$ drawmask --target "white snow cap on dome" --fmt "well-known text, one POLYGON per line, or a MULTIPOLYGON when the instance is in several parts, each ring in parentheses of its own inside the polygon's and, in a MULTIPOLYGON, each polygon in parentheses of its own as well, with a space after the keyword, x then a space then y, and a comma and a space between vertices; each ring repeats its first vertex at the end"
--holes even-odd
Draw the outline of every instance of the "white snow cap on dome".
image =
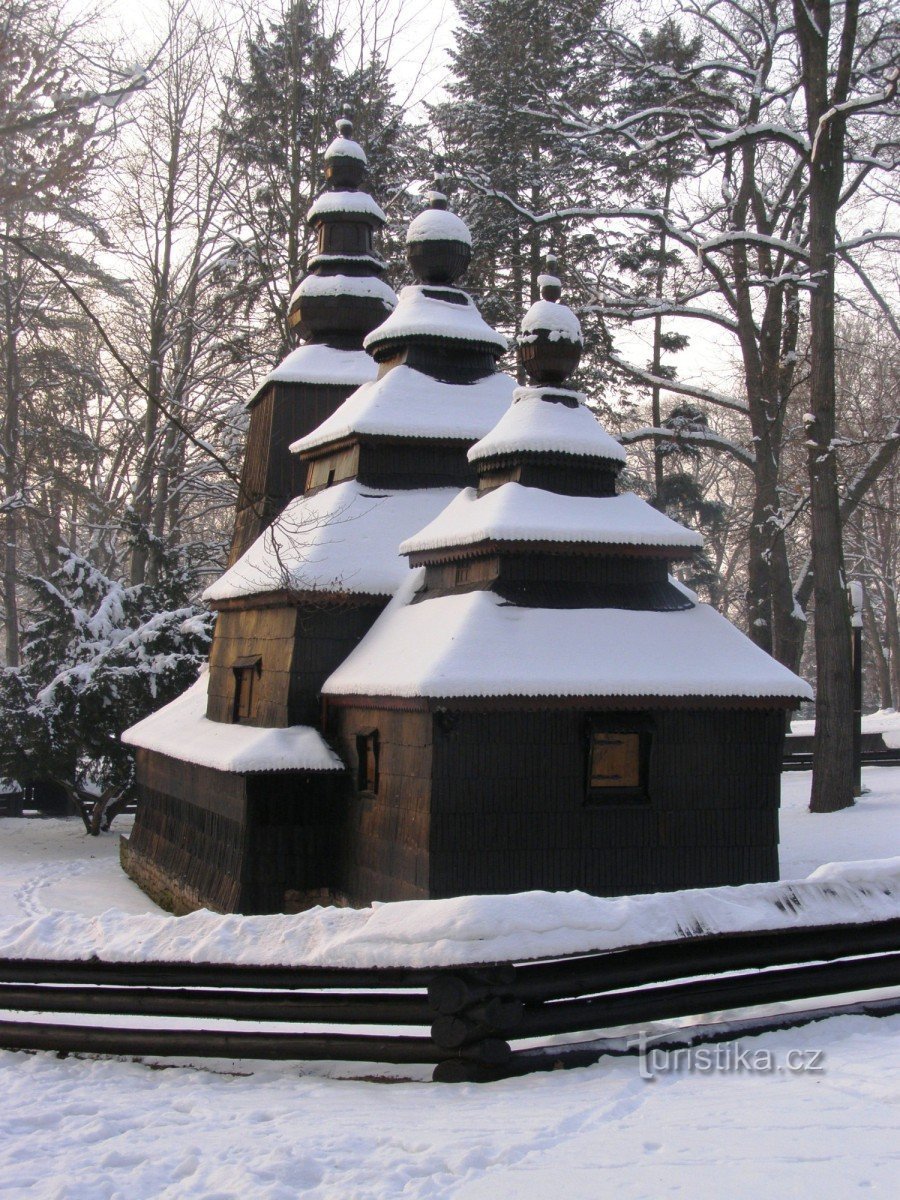
POLYGON ((551 342, 562 339, 583 344, 583 336, 579 320, 573 311, 566 305, 546 300, 538 300, 531 307, 522 320, 520 342, 531 341, 535 339, 538 330, 548 330, 551 342))
POLYGON ((343 212, 369 215, 384 223, 387 219, 385 213, 373 198, 367 192, 342 190, 338 191, 324 192, 314 201, 307 214, 307 221, 311 222, 316 216, 343 212))
POLYGON ((400 545, 401 554, 475 545, 484 542, 546 542, 657 547, 678 550, 692 550, 703 546, 702 536, 672 520, 632 493, 608 497, 572 496, 510 482, 479 496, 473 488, 463 489, 434 520, 400 545))
POLYGON ((583 403, 583 396, 579 393, 549 386, 519 387, 513 393, 513 403, 493 429, 468 451, 469 462, 501 454, 520 451, 554 452, 601 458, 624 462, 627 455, 622 446, 605 431, 595 416, 583 403), (570 404, 544 399, 545 395, 570 398, 570 404))
POLYGON ((424 241, 437 240, 445 240, 461 242, 468 246, 472 245, 471 233, 465 222, 455 214, 443 209, 429 208, 418 215, 411 223, 408 229, 406 239, 407 244, 424 241))
POLYGON ((356 141, 346 137, 338 136, 331 143, 326 150, 324 156, 326 160, 336 157, 345 157, 357 159, 367 165, 367 157, 361 145, 356 141))
POLYGON ((438 285, 408 285, 401 289, 397 307, 383 323, 366 336, 363 345, 368 350, 386 342, 420 336, 469 341, 477 344, 495 346, 504 351, 508 348, 506 339, 483 320, 471 298, 459 289, 442 289, 460 299, 459 303, 430 294, 441 290, 438 285))
POLYGON ((338 274, 321 276, 309 275, 303 279, 292 294, 290 302, 291 307, 300 297, 350 295, 358 297, 380 299, 389 310, 397 306, 397 297, 392 288, 380 278, 373 276, 351 276, 338 274))

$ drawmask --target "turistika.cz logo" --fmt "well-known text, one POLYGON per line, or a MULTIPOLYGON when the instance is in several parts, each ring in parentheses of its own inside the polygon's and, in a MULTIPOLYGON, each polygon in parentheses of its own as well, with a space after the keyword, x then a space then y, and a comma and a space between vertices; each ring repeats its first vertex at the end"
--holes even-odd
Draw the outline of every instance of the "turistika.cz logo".
POLYGON ((638 1051, 640 1076, 648 1081, 667 1074, 822 1074, 825 1070, 825 1052, 819 1049, 803 1048, 792 1048, 782 1052, 737 1041, 691 1046, 678 1046, 659 1044, 664 1035, 652 1035, 642 1031, 629 1044, 638 1051))

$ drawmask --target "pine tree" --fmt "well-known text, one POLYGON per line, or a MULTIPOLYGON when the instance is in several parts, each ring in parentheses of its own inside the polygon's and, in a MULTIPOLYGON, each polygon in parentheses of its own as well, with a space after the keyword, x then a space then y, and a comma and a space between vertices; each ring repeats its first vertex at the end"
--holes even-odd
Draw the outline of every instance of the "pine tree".
POLYGON ((24 784, 49 780, 64 788, 78 808, 89 832, 95 833, 133 793, 133 760, 130 750, 120 742, 120 732, 178 694, 195 679, 209 647, 212 617, 188 601, 193 576, 180 554, 162 554, 163 567, 156 585, 127 586, 107 575, 85 557, 65 547, 58 548, 59 565, 49 578, 31 577, 28 582, 35 595, 36 618, 24 634, 22 667, 0 669, 0 702, 10 733, 0 746, 0 774, 24 784))
POLYGON ((403 227, 412 213, 405 187, 426 171, 423 129, 409 124, 394 98, 386 65, 376 51, 348 74, 341 66, 341 35, 326 32, 323 11, 317 0, 292 0, 279 20, 259 27, 247 43, 245 70, 232 81, 233 99, 224 117, 231 153, 244 171, 244 188, 236 197, 236 225, 241 228, 244 247, 237 286, 243 291, 248 311, 261 305, 266 329, 281 339, 275 354, 282 355, 291 344, 285 321, 290 294, 305 272, 311 248, 305 214, 324 183, 324 152, 334 133, 334 122, 346 103, 353 109, 354 137, 369 151, 371 188, 387 206, 394 228, 382 246, 394 266, 403 261, 403 227))
POLYGON ((599 88, 604 72, 602 21, 606 6, 603 0, 463 0, 458 6, 461 24, 451 56, 454 78, 448 88, 450 101, 433 107, 432 115, 442 137, 451 170, 470 186, 455 202, 472 229, 476 251, 468 276, 469 286, 480 295, 486 318, 511 333, 539 292, 537 281, 546 248, 555 250, 566 278, 568 303, 578 306, 578 271, 596 251, 596 238, 589 233, 563 232, 563 223, 544 231, 522 220, 512 206, 488 194, 497 190, 533 212, 572 207, 596 195, 600 164, 587 144, 574 145, 545 114, 561 107, 578 110, 586 100, 585 90, 599 88))

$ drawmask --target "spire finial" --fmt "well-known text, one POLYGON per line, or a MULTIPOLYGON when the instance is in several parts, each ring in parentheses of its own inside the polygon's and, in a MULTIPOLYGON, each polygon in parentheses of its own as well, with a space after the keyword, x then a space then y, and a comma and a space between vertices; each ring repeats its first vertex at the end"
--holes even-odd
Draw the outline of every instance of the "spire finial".
POLYGON ((443 157, 435 156, 433 163, 434 168, 432 186, 425 194, 430 208, 444 211, 448 209, 448 200, 446 178, 444 171, 445 164, 443 157))
POLYGON ((560 303, 562 292, 561 280, 556 273, 558 261, 554 254, 548 253, 544 259, 545 273, 538 276, 541 299, 534 304, 523 319, 518 342, 522 364, 531 381, 538 385, 562 385, 577 367, 583 346, 583 336, 577 316, 567 305, 560 303))
POLYGON ((353 107, 348 103, 344 103, 342 107, 342 116, 336 120, 335 125, 340 136, 349 139, 352 135, 354 126, 353 123, 353 107))
POLYGON ((539 275, 537 281, 542 299, 553 302, 558 302, 562 294, 562 286, 561 281, 557 274, 558 264, 558 258, 554 253, 548 252, 544 259, 545 273, 539 275))

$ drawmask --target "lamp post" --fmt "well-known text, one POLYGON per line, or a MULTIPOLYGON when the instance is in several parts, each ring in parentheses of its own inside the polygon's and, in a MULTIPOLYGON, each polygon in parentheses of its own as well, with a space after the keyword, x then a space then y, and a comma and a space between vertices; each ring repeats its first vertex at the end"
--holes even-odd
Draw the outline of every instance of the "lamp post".
POLYGON ((864 594, 863 583, 855 580, 849 583, 847 590, 851 612, 853 679, 853 747, 854 769, 854 796, 860 796, 862 792, 861 768, 862 672, 862 635, 864 594))

